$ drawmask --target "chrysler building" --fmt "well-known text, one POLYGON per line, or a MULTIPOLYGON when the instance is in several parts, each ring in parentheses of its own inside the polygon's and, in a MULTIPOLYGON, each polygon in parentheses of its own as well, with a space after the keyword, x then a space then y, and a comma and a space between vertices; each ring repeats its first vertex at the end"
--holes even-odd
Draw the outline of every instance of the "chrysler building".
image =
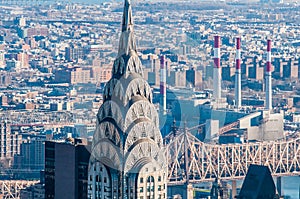
POLYGON ((134 31, 132 13, 130 0, 125 0, 122 22, 122 31, 119 43, 118 55, 113 65, 112 73, 112 77, 105 87, 103 95, 103 103, 98 112, 97 117, 97 125, 93 140, 89 170, 89 177, 88 194, 90 199, 110 198, 123 199, 127 198, 131 199, 155 199, 166 198, 167 166, 167 162, 164 153, 162 137, 159 128, 159 117, 156 109, 152 103, 152 94, 151 89, 147 81, 143 79, 143 74, 142 65, 137 53, 134 31))

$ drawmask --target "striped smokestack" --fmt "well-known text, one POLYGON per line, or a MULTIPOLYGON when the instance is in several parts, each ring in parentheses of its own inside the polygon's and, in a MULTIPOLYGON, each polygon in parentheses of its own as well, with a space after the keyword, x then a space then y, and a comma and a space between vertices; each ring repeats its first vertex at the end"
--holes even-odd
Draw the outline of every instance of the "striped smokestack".
POLYGON ((239 38, 236 38, 236 64, 235 81, 235 94, 236 108, 240 108, 241 106, 241 38, 237 37, 239 38))
POLYGON ((217 100, 221 98, 221 74, 220 57, 220 36, 214 36, 214 63, 213 80, 213 98, 217 100))
POLYGON ((166 114, 166 70, 165 61, 165 57, 164 55, 160 57, 160 64, 161 68, 160 73, 160 89, 161 101, 162 113, 165 114, 166 114))
POLYGON ((271 41, 269 38, 267 41, 267 55, 266 72, 265 76, 266 84, 266 108, 267 110, 271 110, 272 108, 272 82, 271 78, 272 78, 271 70, 272 66, 271 61, 271 41))

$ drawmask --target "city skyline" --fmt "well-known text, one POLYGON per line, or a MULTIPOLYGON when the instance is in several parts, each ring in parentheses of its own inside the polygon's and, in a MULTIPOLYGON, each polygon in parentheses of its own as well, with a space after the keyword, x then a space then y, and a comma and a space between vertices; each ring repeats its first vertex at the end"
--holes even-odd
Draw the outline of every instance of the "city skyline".
POLYGON ((133 12, 128 0, 124 2, 116 2, 94 5, 56 3, 27 6, 23 5, 3 6, 0 14, 3 19, 0 23, 0 94, 1 176, 0 182, 9 187, 15 185, 18 189, 0 190, 0 194, 7 194, 13 190, 18 194, 20 188, 27 188, 21 191, 21 197, 49 198, 68 190, 76 198, 78 194, 90 195, 141 196, 148 193, 153 196, 159 194, 170 197, 204 197, 224 194, 229 197, 238 196, 239 180, 245 178, 250 164, 266 165, 269 173, 276 177, 276 188, 279 195, 298 196, 300 160, 299 140, 299 102, 300 52, 299 5, 285 3, 263 4, 259 3, 247 4, 235 2, 199 2, 194 1, 158 2, 132 2, 133 12), (62 191, 60 178, 76 185, 62 191), (89 174, 87 168, 89 152, 93 155, 89 174), (157 169, 164 159, 169 170, 157 169), (150 158, 157 160, 158 154, 162 155, 153 168, 150 158), (84 148, 84 159, 76 159, 84 148), (65 172, 63 168, 69 164, 71 169, 65 172), (58 151, 66 146, 65 154, 58 151), (294 187, 287 190, 288 184, 294 187), (73 191, 77 185, 78 192, 73 191), (135 39, 133 35, 133 20, 135 39))

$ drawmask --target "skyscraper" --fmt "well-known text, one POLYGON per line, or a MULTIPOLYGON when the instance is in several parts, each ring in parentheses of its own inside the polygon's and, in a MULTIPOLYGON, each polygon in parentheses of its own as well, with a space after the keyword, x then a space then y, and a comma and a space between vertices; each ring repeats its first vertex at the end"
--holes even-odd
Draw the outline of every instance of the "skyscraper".
POLYGON ((87 198, 88 165, 90 154, 90 146, 85 139, 76 139, 68 138, 67 142, 46 141, 45 144, 45 199, 82 199, 87 198))
POLYGON ((122 33, 120 38, 118 55, 114 63, 112 71, 112 77, 104 89, 103 104, 100 108, 97 117, 97 127, 94 135, 93 140, 89 171, 89 181, 88 192, 89 198, 117 198, 121 199, 130 198, 154 198, 152 199, 166 198, 166 160, 164 156, 162 137, 158 127, 159 125, 159 118, 156 110, 152 102, 152 95, 150 86, 143 78, 142 65, 137 53, 133 27, 133 21, 130 0, 125 0, 125 3, 122 22, 122 33))

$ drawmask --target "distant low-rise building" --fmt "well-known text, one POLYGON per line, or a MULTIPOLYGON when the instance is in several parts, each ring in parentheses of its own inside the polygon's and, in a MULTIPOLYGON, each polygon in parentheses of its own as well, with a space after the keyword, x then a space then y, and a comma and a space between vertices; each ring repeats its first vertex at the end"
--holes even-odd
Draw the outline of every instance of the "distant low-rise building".
POLYGON ((202 71, 193 69, 188 69, 190 70, 186 70, 186 83, 187 85, 185 86, 200 87, 202 84, 202 71))
POLYGON ((43 26, 38 26, 40 27, 22 27, 18 28, 17 33, 18 31, 18 36, 22 38, 37 36, 47 36, 49 33, 48 28, 43 26))
POLYGON ((10 73, 5 71, 1 71, 0 74, 0 87, 6 87, 10 85, 11 83, 11 75, 10 73))
POLYGON ((26 188, 27 189, 22 189, 20 192, 20 199, 44 199, 45 197, 45 192, 44 185, 40 183, 36 184, 26 188))
POLYGON ((63 102, 54 102, 50 103, 50 111, 62 111, 63 109, 63 102))
POLYGON ((111 67, 107 67, 104 66, 100 67, 92 67, 91 70, 91 74, 89 75, 91 75, 90 79, 91 77, 91 82, 98 83, 108 82, 109 78, 110 79, 112 75, 111 71, 112 69, 111 67))
POLYGON ((222 80, 225 81, 232 81, 233 79, 234 74, 235 76, 235 68, 233 67, 222 67, 222 74, 221 72, 222 76, 222 80))
POLYGON ((186 72, 184 71, 171 71, 170 77, 169 81, 170 85, 177 87, 186 87, 186 72))

